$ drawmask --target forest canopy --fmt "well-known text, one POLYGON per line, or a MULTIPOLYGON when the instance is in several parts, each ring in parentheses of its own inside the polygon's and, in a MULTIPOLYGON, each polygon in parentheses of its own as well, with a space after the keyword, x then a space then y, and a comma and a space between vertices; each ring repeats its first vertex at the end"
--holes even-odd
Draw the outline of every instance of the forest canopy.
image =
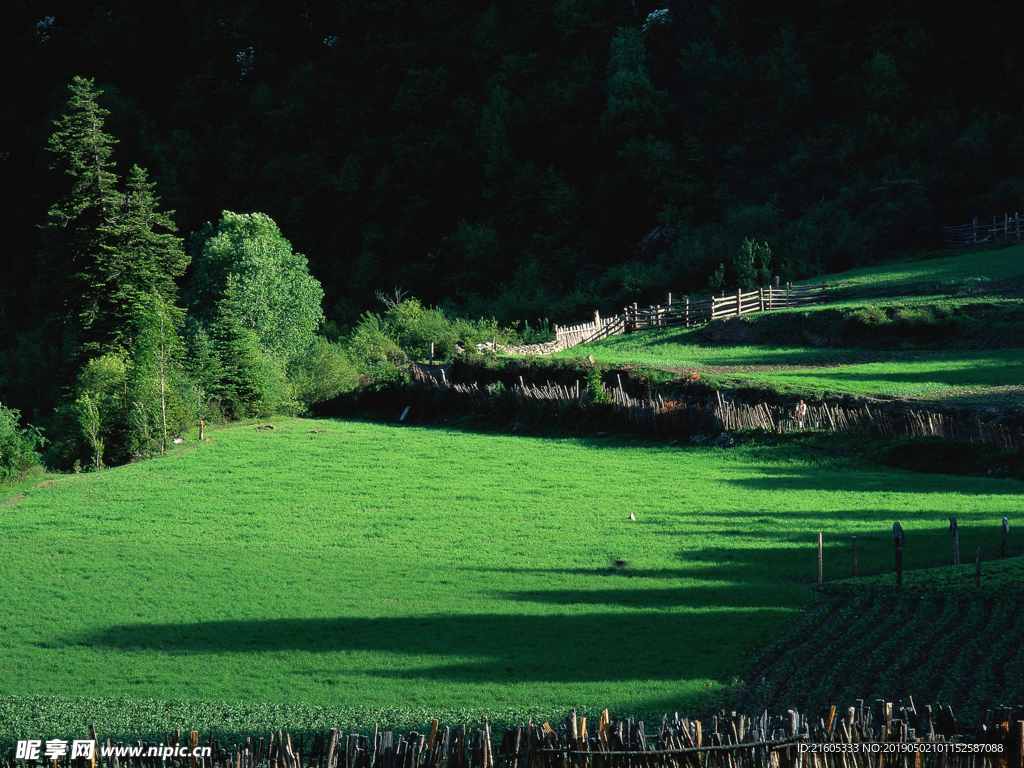
POLYGON ((61 410, 91 438, 72 451, 80 460, 102 461, 99 443, 119 444, 125 458, 163 446, 171 423, 213 398, 227 415, 252 414, 352 385, 356 372, 396 365, 412 350, 393 348, 400 335, 420 353, 426 328, 447 351, 522 321, 572 322, 631 303, 761 282, 770 274, 795 279, 940 244, 940 225, 1019 210, 1024 186, 1022 5, 1006 1, 975 8, 965 23, 963 6, 912 0, 802 3, 558 0, 473 5, 379 0, 364 2, 155 1, 82 3, 49 11, 34 3, 8 3, 0 30, 4 103, 0 116, 0 172, 11 195, 0 211, 5 240, 0 268, 0 401, 34 420, 61 410), (375 295, 396 285, 419 301, 383 313, 375 295))

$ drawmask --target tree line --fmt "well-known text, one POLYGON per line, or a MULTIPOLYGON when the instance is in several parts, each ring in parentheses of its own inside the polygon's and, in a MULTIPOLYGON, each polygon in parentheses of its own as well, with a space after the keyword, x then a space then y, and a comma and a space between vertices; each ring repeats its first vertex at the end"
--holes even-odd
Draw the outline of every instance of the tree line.
POLYGON ((470 322, 427 307, 400 292, 387 299, 384 313, 365 313, 347 335, 324 322, 322 286, 270 216, 224 211, 216 224, 208 223, 191 235, 188 249, 178 233, 170 211, 163 210, 147 171, 135 164, 122 179, 115 170, 115 138, 104 129, 109 112, 98 103, 101 92, 92 80, 76 76, 69 87, 70 95, 48 143, 54 169, 64 175, 65 191, 48 209, 42 243, 59 312, 50 317, 39 338, 61 340, 47 371, 54 379, 41 385, 32 354, 21 348, 1 354, 5 388, 47 390, 33 416, 46 427, 22 426, 19 410, 0 403, 0 482, 23 474, 43 457, 50 467, 80 471, 133 461, 166 452, 170 441, 202 422, 297 413, 363 385, 379 387, 403 382, 409 355, 451 357, 460 345, 470 350, 481 337, 509 336, 495 321, 470 322), (179 296, 179 282, 191 266, 185 292, 179 296))

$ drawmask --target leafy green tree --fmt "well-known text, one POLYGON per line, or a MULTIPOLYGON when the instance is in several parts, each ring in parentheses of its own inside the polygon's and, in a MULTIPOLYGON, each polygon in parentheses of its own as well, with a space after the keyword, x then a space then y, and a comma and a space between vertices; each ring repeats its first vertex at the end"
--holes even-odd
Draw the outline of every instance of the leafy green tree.
MULTIPOLYGON (((75 388, 75 410, 82 435, 86 441, 93 469, 100 470, 104 465, 104 456, 108 445, 115 450, 114 460, 124 458, 116 453, 124 444, 124 431, 127 423, 126 410, 128 399, 128 363, 123 352, 116 352, 89 359, 79 373, 75 388)), ((73 441, 73 435, 61 435, 61 439, 73 441)))
POLYGON ((20 414, 17 410, 5 407, 0 403, 0 484, 17 479, 39 464, 40 458, 37 450, 46 442, 39 429, 31 426, 23 428, 19 424, 20 414))
POLYGON ((146 454, 152 425, 157 428, 159 452, 166 453, 169 430, 178 431, 173 412, 177 386, 184 384, 181 358, 185 348, 179 332, 183 313, 159 294, 153 294, 148 304, 138 307, 139 315, 135 321, 140 330, 135 341, 129 388, 135 436, 140 437, 135 454, 146 454))
POLYGON ((230 318, 231 325, 250 330, 259 344, 284 363, 294 360, 309 347, 323 318, 321 305, 324 294, 319 282, 309 273, 307 260, 300 254, 295 253, 274 222, 263 213, 239 214, 225 211, 215 228, 208 224, 197 236, 194 243, 196 258, 190 305, 208 326, 217 314, 230 318), (228 282, 234 284, 229 295, 228 282))

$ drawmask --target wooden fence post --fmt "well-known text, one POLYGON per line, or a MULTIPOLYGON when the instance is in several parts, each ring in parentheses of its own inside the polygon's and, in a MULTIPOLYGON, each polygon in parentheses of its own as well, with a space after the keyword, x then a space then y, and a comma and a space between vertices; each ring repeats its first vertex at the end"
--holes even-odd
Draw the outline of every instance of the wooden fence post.
POLYGON ((667 295, 667 304, 669 308, 671 308, 672 302, 672 294, 670 291, 667 295))
POLYGON ((956 517, 950 517, 949 529, 952 535, 953 541, 953 565, 957 567, 960 563, 959 541, 958 532, 958 523, 956 517))
POLYGON ((857 577, 858 573, 857 550, 857 537, 853 535, 852 540, 852 576, 857 577))
POLYGON ((638 304, 633 302, 632 306, 633 320, 633 324, 634 330, 639 330, 638 304))
POLYGON ((765 309, 764 292, 764 288, 762 287, 758 290, 759 296, 759 311, 764 313, 765 309))
POLYGON ((1007 535, 1008 537, 1009 524, 1008 517, 1002 517, 1002 529, 1000 553, 1000 559, 1005 559, 1006 555, 1007 535))
POLYGON ((791 307, 791 293, 792 285, 790 281, 787 281, 786 298, 786 307, 791 307))
POLYGON ((818 531, 817 538, 818 566, 818 572, 817 581, 819 585, 823 583, 823 542, 822 533, 818 531))
POLYGON ((975 586, 980 588, 981 584, 981 566, 980 547, 978 547, 976 551, 975 574, 975 586))
POLYGON ((689 305, 690 301, 688 295, 685 299, 685 327, 688 328, 690 324, 689 311, 689 305))
POLYGON ((737 292, 737 306, 736 315, 739 316, 742 314, 742 289, 738 287, 737 292))
POLYGON ((435 343, 431 340, 429 350, 429 359, 431 366, 434 362, 435 348, 435 343))

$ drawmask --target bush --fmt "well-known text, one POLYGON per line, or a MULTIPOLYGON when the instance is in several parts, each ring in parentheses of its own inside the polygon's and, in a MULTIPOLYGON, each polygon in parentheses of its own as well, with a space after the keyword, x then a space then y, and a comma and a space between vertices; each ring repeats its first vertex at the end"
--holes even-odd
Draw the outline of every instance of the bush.
POLYGON ((331 399, 343 393, 354 390, 358 386, 359 380, 357 369, 343 347, 339 344, 332 343, 323 338, 317 338, 306 352, 293 364, 289 373, 294 398, 306 408, 331 399))
POLYGON ((607 404, 611 402, 610 397, 604 389, 602 385, 602 376, 600 371, 595 369, 588 372, 587 377, 587 387, 592 399, 595 404, 607 404))
POLYGON ((381 316, 373 313, 365 313, 349 337, 346 345, 349 355, 361 373, 369 374, 372 367, 380 363, 403 364, 408 361, 402 349, 388 334, 381 316))
POLYGON ((401 387, 409 385, 411 381, 408 372, 402 368, 387 360, 383 360, 372 365, 368 371, 366 385, 373 390, 378 391, 392 387, 401 387))
POLYGON ((20 412, 0 405, 0 484, 21 479, 32 469, 40 464, 39 448, 46 442, 39 429, 31 426, 24 428, 19 427, 20 412))

